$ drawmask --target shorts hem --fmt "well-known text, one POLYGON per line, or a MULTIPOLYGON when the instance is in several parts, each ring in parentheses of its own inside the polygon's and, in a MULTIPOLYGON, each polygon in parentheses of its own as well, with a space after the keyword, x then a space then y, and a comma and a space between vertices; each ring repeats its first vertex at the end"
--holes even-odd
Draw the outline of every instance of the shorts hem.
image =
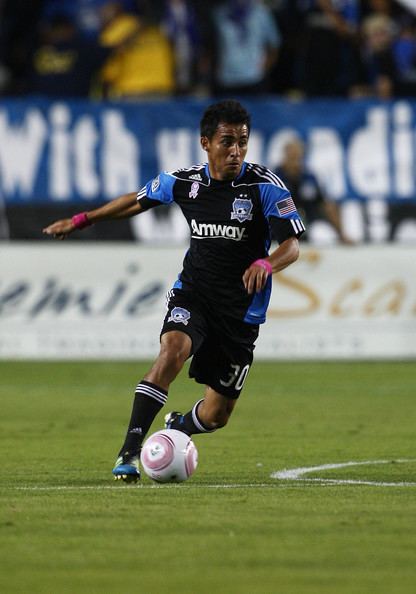
POLYGON ((208 382, 198 378, 190 373, 189 374, 189 378, 194 379, 195 382, 199 384, 207 386, 224 397, 231 400, 237 400, 242 392, 240 390, 237 394, 234 390, 233 394, 227 393, 223 389, 219 389, 215 387, 208 382))

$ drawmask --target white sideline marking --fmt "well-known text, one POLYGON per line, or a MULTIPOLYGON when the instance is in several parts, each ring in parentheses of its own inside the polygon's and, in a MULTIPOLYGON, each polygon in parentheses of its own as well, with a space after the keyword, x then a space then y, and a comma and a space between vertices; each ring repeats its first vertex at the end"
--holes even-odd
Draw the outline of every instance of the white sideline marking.
POLYGON ((410 463, 415 463, 416 459, 398 459, 394 460, 380 460, 354 461, 326 464, 315 466, 281 470, 271 474, 270 478, 285 481, 294 481, 298 484, 270 483, 241 483, 219 484, 205 484, 197 483, 175 484, 101 485, 65 485, 49 486, 35 485, 6 487, 6 490, 39 492, 52 491, 101 491, 116 490, 124 493, 126 490, 171 489, 233 489, 256 488, 273 488, 284 489, 303 488, 308 485, 318 487, 327 487, 337 485, 364 485, 382 487, 416 487, 416 482, 384 482, 349 479, 312 478, 306 477, 304 475, 322 470, 327 470, 366 465, 370 465, 410 463))
POLYGON ((225 484, 202 484, 198 483, 192 484, 148 484, 126 485, 98 485, 80 486, 72 485, 50 486, 25 486, 5 487, 8 489, 23 491, 36 491, 40 492, 45 491, 88 491, 117 490, 124 493, 127 490, 160 489, 184 489, 197 488, 220 489, 255 488, 277 488, 291 488, 297 485, 279 485, 271 483, 225 484))
POLYGON ((324 484, 341 485, 364 485, 388 487, 411 487, 416 486, 416 482, 388 482, 348 479, 312 478, 303 476, 311 473, 315 473, 321 470, 327 470, 366 465, 370 465, 410 463, 416 462, 414 459, 398 459, 396 460, 380 460, 352 461, 341 463, 326 464, 309 467, 303 467, 291 469, 285 469, 281 471, 277 471, 271 474, 270 478, 282 480, 309 482, 324 484))

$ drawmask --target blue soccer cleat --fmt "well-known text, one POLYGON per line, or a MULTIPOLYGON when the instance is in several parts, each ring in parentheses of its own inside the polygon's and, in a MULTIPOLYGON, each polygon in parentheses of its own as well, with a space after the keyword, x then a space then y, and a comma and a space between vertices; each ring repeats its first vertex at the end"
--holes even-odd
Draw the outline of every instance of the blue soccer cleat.
POLYGON ((139 481, 141 476, 139 466, 139 454, 131 456, 129 451, 118 457, 112 472, 114 476, 114 480, 121 480, 127 483, 133 483, 139 481))
POLYGON ((174 429, 182 432, 189 436, 191 435, 184 427, 184 415, 177 411, 173 411, 165 415, 164 419, 165 423, 165 429, 174 429))
POLYGON ((177 411, 173 411, 165 415, 164 419, 165 423, 165 429, 172 429, 181 430, 180 427, 180 422, 183 417, 182 413, 181 413, 177 411))

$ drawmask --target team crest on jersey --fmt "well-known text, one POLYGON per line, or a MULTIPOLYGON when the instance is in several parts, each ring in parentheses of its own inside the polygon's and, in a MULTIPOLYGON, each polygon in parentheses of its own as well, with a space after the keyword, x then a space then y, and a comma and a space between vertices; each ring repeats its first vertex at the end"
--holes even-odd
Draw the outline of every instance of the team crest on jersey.
POLYGON ((186 326, 191 315, 189 311, 186 309, 179 307, 174 307, 172 310, 170 317, 168 318, 168 322, 174 321, 172 322, 177 323, 182 323, 186 326))
POLYGON ((151 186, 151 190, 152 192, 156 192, 160 186, 160 176, 157 176, 152 182, 151 186))
POLYGON ((240 196, 234 199, 233 206, 233 210, 231 214, 231 219, 237 219, 241 223, 247 220, 252 220, 253 215, 251 213, 253 206, 251 199, 247 199, 247 194, 240 194, 240 196))
POLYGON ((189 198, 191 198, 195 199, 197 196, 199 191, 199 187, 200 187, 198 182, 193 182, 189 194, 189 198))

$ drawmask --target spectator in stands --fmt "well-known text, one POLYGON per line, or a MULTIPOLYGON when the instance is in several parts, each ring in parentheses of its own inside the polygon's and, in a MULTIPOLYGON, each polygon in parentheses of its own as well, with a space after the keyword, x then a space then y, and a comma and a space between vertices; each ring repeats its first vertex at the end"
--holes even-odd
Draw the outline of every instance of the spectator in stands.
MULTIPOLYGON (((389 38, 381 50, 377 48, 374 52, 377 56, 373 60, 375 64, 391 82, 384 84, 383 88, 390 86, 392 91, 386 96, 416 96, 416 16, 409 11, 407 3, 397 2, 390 0, 367 0, 364 4, 364 20, 363 31, 366 23, 371 22, 370 16, 376 23, 378 16, 379 28, 383 32, 383 26, 379 23, 388 23, 384 28, 388 32, 384 34, 384 39, 389 38)), ((363 55, 368 58, 367 54, 372 52, 367 48, 373 44, 368 41, 364 34, 363 38, 362 51, 363 55)), ((380 45, 381 41, 376 41, 376 46, 380 45)), ((365 65, 367 60, 363 59, 365 65)))
MULTIPOLYGON (((43 0, 42 21, 48 21, 54 18, 56 14, 65 15, 72 21, 80 37, 93 41, 98 42, 101 26, 100 11, 102 7, 108 0, 43 0)), ((134 8, 134 0, 122 0, 125 7, 134 8)))
POLYGON ((4 16, 5 12, 5 0, 0 0, 0 96, 7 86, 10 74, 6 65, 7 46, 6 39, 6 29, 4 16))
POLYGON ((158 26, 153 24, 148 15, 144 13, 139 17, 124 10, 121 2, 110 1, 102 8, 103 28, 100 38, 101 43, 104 47, 116 49, 103 67, 102 76, 103 95, 107 97, 116 98, 161 97, 171 94, 174 90, 173 52, 168 39, 158 26))
POLYGON ((166 0, 164 12, 162 19, 162 28, 170 41, 172 46, 174 55, 175 77, 175 89, 177 93, 186 93, 191 91, 192 87, 196 80, 199 59, 200 43, 199 26, 196 13, 189 0, 166 0))
POLYGON ((52 97, 87 97, 90 93, 92 82, 109 53, 107 49, 101 48, 95 43, 80 37, 71 18, 65 14, 56 13, 49 22, 44 24, 39 45, 34 52, 28 78, 27 90, 31 93, 52 97))
POLYGON ((362 4, 363 4, 362 16, 365 18, 373 14, 382 14, 391 18, 396 18, 399 8, 398 4, 396 2, 392 2, 392 0, 363 0, 362 4))
POLYGON ((305 14, 305 33, 303 42, 299 49, 299 69, 300 87, 307 96, 335 96, 350 94, 356 82, 359 61, 358 40, 358 28, 360 12, 359 0, 340 0, 336 3, 331 0, 307 0, 303 3, 305 14))
POLYGON ((270 75, 270 89, 271 93, 284 94, 295 97, 300 95, 300 85, 299 66, 300 54, 299 49, 302 45, 305 38, 305 26, 306 12, 304 9, 302 0, 289 1, 285 0, 277 0, 268 2, 270 7, 279 31, 281 35, 281 43, 279 47, 278 59, 272 68, 270 75))
POLYGON ((381 99, 391 99, 395 94, 398 75, 393 50, 394 37, 396 29, 394 21, 389 17, 382 14, 373 14, 366 18, 363 23, 363 27, 364 43, 362 49, 363 84, 369 95, 375 96, 381 99))
POLYGON ((396 94, 399 96, 416 96, 416 22, 409 17, 400 22, 401 26, 399 35, 393 45, 393 52, 396 69, 397 83, 396 94))
POLYGON ((340 241, 345 244, 352 244, 351 240, 344 234, 341 223, 338 206, 335 202, 325 197, 324 193, 316 177, 307 167, 305 163, 305 145, 299 138, 293 138, 284 145, 282 160, 275 172, 287 186, 290 191, 301 217, 307 224, 308 232, 303 236, 305 240, 312 239, 314 223, 324 221, 328 223, 335 231, 340 241))
POLYGON ((7 0, 2 0, 0 8, 0 93, 6 95, 18 95, 24 93, 27 73, 34 47, 36 43, 37 27, 40 18, 43 0, 7 0))
POLYGON ((217 41, 215 62, 214 66, 215 74, 215 92, 220 95, 241 95, 256 94, 268 90, 268 73, 277 59, 280 42, 280 34, 270 11, 263 5, 255 0, 229 0, 214 10, 213 17, 214 37, 217 41))

